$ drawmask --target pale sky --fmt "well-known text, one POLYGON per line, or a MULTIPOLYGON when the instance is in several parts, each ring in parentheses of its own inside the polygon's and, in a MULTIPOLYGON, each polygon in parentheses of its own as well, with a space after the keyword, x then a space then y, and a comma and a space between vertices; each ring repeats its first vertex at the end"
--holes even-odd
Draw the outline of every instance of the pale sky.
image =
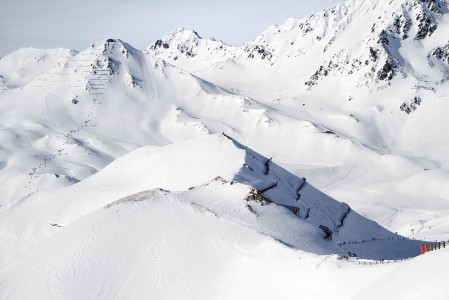
POLYGON ((145 48, 177 27, 182 27, 195 30, 203 37, 212 37, 232 45, 239 45, 254 38, 271 25, 284 23, 289 17, 301 18, 323 9, 331 7, 344 0, 164 0, 19 0, 0 0, 0 58, 21 47, 50 48, 60 47, 78 50, 84 50, 94 42, 103 38, 119 38, 139 49, 145 48))

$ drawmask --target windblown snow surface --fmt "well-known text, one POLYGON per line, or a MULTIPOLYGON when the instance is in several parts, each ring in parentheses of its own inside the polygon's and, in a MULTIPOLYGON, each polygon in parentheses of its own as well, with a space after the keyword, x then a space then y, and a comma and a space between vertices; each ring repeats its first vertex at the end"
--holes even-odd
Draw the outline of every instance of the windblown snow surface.
POLYGON ((446 0, 352 0, 304 19, 289 19, 281 26, 274 25, 253 40, 238 47, 203 38, 195 32, 180 27, 141 51, 118 39, 103 39, 82 52, 64 49, 21 49, 0 60, 0 299, 340 299, 448 299, 449 247, 421 255, 419 244, 449 240, 449 134, 446 129, 449 112, 449 9, 446 0))

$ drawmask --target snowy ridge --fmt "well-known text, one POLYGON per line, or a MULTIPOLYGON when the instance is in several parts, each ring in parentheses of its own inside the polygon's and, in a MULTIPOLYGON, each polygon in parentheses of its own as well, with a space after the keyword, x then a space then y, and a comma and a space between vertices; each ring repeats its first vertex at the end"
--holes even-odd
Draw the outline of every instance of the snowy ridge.
POLYGON ((145 50, 145 52, 171 62, 176 62, 175 65, 183 65, 195 66, 200 69, 210 66, 211 62, 225 61, 235 56, 234 52, 237 47, 233 47, 225 44, 223 42, 212 39, 204 39, 199 36, 197 32, 185 29, 180 27, 171 32, 163 38, 158 40, 152 45, 148 46, 145 50))
MULTIPOLYGON (((253 252, 262 244, 296 254, 305 253, 345 255, 358 255, 365 258, 394 259, 418 255, 420 242, 405 239, 362 217, 348 207, 324 195, 306 183, 300 190, 302 195, 300 200, 295 200, 294 191, 302 185, 301 180, 275 164, 269 164, 269 172, 265 175, 267 158, 221 135, 213 135, 158 148, 150 147, 141 148, 117 160, 101 171, 76 185, 32 198, 9 212, 0 222, 1 228, 7 229, 10 234, 2 236, 1 251, 2 262, 1 281, 9 289, 0 289, 3 296, 25 297, 33 288, 42 291, 50 287, 45 282, 25 280, 14 286, 8 284, 26 269, 30 270, 29 278, 44 278, 55 272, 62 272, 54 287, 61 293, 69 292, 66 285, 81 280, 91 268, 99 270, 102 281, 92 280, 84 292, 90 294, 105 281, 113 280, 106 272, 117 273, 108 267, 126 250, 127 263, 122 266, 126 269, 133 265, 137 256, 150 265, 156 264, 164 268, 164 272, 153 268, 148 274, 152 288, 157 290, 158 276, 169 276, 172 261, 176 263, 184 275, 191 274, 189 260, 205 267, 198 259, 203 252, 208 263, 229 264, 221 255, 241 256, 242 246, 253 252), (331 240, 322 239, 325 235, 318 225, 324 225, 334 231, 331 240), (277 186, 263 194, 257 189, 276 180, 277 186), (367 239, 365 243, 349 243, 343 241, 367 239), (44 270, 35 262, 36 257, 47 266, 44 270), (147 189, 151 189, 117 199, 120 194, 125 195, 147 189), (51 267, 47 262, 48 258, 56 262, 51 267), (104 252, 109 244, 114 250, 104 252), (217 173, 223 176, 209 179, 217 173), (164 258, 157 263, 162 252, 164 258), (180 246, 185 254, 178 253, 180 246), (306 208, 309 216, 302 214, 306 208)), ((193 275, 195 280, 203 278, 202 273, 193 275)), ((172 279, 164 284, 173 284, 172 279)))
POLYGON ((345 3, 303 19, 290 19, 281 26, 274 25, 250 42, 240 47, 229 47, 219 42, 201 39, 197 33, 180 28, 146 49, 148 52, 167 60, 191 72, 205 69, 207 63, 209 67, 220 64, 218 71, 235 62, 245 65, 248 60, 257 59, 265 68, 276 64, 285 65, 287 61, 297 66, 304 62, 316 66, 313 74, 309 74, 309 80, 304 80, 307 86, 316 85, 321 78, 330 75, 351 75, 356 78, 357 86, 362 87, 367 85, 371 88, 383 81, 391 81, 397 74, 407 75, 407 61, 424 59, 421 57, 403 57, 398 51, 402 41, 407 41, 415 47, 419 47, 419 41, 428 40, 437 29, 442 20, 442 16, 448 12, 447 2, 441 1, 424 1, 412 0, 384 3, 385 1, 351 1, 345 3), (354 38, 354 31, 358 32, 355 37, 364 36, 363 42, 354 38), (316 52, 324 53, 317 59, 316 52))
POLYGON ((223 136, 212 135, 159 148, 141 148, 115 161, 103 170, 74 186, 42 194, 38 197, 32 197, 17 208, 12 208, 2 221, 2 226, 15 233, 20 242, 7 236, 3 237, 1 257, 10 259, 27 250, 36 243, 40 243, 56 232, 102 207, 110 207, 117 204, 145 200, 155 193, 161 198, 163 194, 182 199, 188 199, 220 217, 227 216, 231 219, 251 229, 261 226, 260 231, 296 248, 311 252, 344 254, 348 251, 367 258, 398 258, 417 255, 419 251, 418 242, 404 240, 371 221, 365 219, 350 209, 348 205, 340 203, 320 192, 307 183, 273 163, 267 164, 268 159, 240 144, 223 136), (373 237, 377 237, 379 242, 353 245, 342 242, 354 240, 369 240, 373 237), (302 235, 303 227, 311 229, 314 237, 307 237, 305 245, 303 239, 297 239, 302 235), (164 189, 148 193, 140 194, 114 202, 118 198, 154 188, 164 189), (319 226, 324 226, 331 230, 332 241, 326 243, 323 239, 326 235, 319 226), (36 215, 33 212, 40 207, 53 207, 36 215), (385 249, 392 247, 389 251, 379 251, 378 244, 385 249), (30 236, 28 227, 35 228, 30 236), (245 218, 253 216, 251 221, 245 218), (27 226, 22 224, 26 220, 27 226))

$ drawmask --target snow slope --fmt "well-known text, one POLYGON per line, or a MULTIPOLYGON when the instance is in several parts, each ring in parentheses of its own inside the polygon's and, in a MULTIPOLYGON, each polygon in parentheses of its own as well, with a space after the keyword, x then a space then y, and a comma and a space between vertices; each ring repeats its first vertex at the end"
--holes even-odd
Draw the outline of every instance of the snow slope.
POLYGON ((47 49, 22 48, 0 59, 0 91, 3 91, 9 88, 13 88, 23 86, 39 76, 49 71, 53 67, 64 62, 68 58, 76 54, 76 51, 65 49, 47 49))
POLYGON ((266 158, 222 135, 213 135, 161 147, 143 147, 124 156, 89 178, 75 185, 29 199, 13 209, 0 222, 3 229, 1 255, 3 259, 0 275, 0 298, 113 298, 117 297, 140 298, 150 295, 159 298, 232 298, 241 293, 253 293, 267 299, 279 293, 287 298, 295 298, 298 287, 313 298, 328 295, 346 280, 362 274, 369 276, 352 289, 341 291, 337 297, 347 298, 392 268, 386 267, 380 270, 360 266, 354 261, 338 260, 336 255, 347 255, 347 250, 366 258, 400 258, 417 255, 419 251, 418 241, 408 241, 382 228, 351 210, 339 227, 341 217, 349 208, 317 191, 307 183, 300 189, 302 196, 297 202, 293 195, 301 180, 273 163, 266 176, 266 158), (256 188, 276 179, 279 185, 263 194, 255 194, 256 188), (335 232, 332 241, 325 241, 323 231, 318 228, 319 224, 326 225, 335 232), (267 289, 260 285, 260 280, 272 272, 272 285, 267 289), (296 215, 285 203, 301 208, 296 215), (341 245, 344 240, 358 241, 358 243, 341 245), (324 279, 329 277, 331 284, 320 284, 324 279), (247 284, 255 285, 254 291, 248 291, 247 284), (308 210, 309 218, 303 214, 302 210, 308 210), (121 194, 136 193, 122 198, 121 194), (301 282, 312 284, 301 286, 301 282))
POLYGON ((447 271, 448 267, 448 259, 449 251, 446 249, 430 253, 413 260, 400 265, 388 272, 383 276, 353 296, 351 299, 377 299, 381 298, 394 299, 420 299, 424 297, 431 297, 435 299, 447 299, 449 290, 446 284, 447 271))
POLYGON ((419 253, 418 242, 405 240, 357 214, 346 205, 333 200, 310 185, 275 164, 270 163, 266 166, 268 159, 223 136, 212 135, 166 146, 161 148, 141 148, 115 161, 100 172, 73 186, 33 196, 8 210, 0 222, 2 229, 1 261, 6 261, 27 251, 36 244, 46 239, 62 226, 66 226, 96 210, 120 198, 143 191, 157 188, 174 191, 190 190, 181 198, 193 198, 195 202, 220 216, 227 215, 252 229, 260 226, 262 231, 296 248, 316 253, 333 253, 344 254, 348 251, 367 258, 397 258, 414 256, 419 253), (254 220, 250 221, 232 212, 241 210, 258 215, 258 207, 245 206, 245 198, 252 199, 259 204, 268 204, 272 201, 279 205, 266 205, 282 211, 277 213, 265 212, 269 217, 262 217, 254 224, 254 220), (194 187, 213 181, 220 175, 228 190, 217 187, 217 183, 199 189, 199 197, 194 187), (332 242, 323 242, 322 238, 327 235, 318 227, 323 224, 334 233, 332 242), (214 195, 221 200, 220 204, 205 202, 199 199, 204 195, 214 195), (303 227, 309 228, 313 225, 314 238, 302 237, 303 227), (223 207, 228 199, 235 199, 236 206, 223 207), (275 225, 284 219, 291 225, 275 225), (357 243, 347 245, 347 241, 357 241, 357 243), (370 241, 374 237, 378 238, 376 242, 370 241))
POLYGON ((300 295, 313 299, 332 297, 336 299, 361 299, 381 293, 388 299, 393 299, 392 295, 414 296, 413 291, 427 292, 431 295, 443 295, 449 291, 440 281, 447 274, 446 253, 432 253, 415 261, 397 264, 372 266, 360 266, 355 263, 337 260, 335 256, 319 256, 292 249, 266 236, 259 234, 225 218, 219 217, 201 206, 189 204, 181 199, 163 196, 164 191, 155 191, 136 201, 131 199, 97 211, 57 233, 51 238, 2 269, 0 294, 2 298, 27 299, 43 299, 63 297, 67 299, 116 298, 138 299, 151 296, 161 299, 185 298, 190 299, 242 299, 253 298, 270 299, 278 297, 285 299, 296 299, 300 295), (439 277, 431 277, 422 284, 422 275, 426 270, 441 273, 439 277), (376 283, 385 280, 388 288, 388 293, 384 286, 376 283))

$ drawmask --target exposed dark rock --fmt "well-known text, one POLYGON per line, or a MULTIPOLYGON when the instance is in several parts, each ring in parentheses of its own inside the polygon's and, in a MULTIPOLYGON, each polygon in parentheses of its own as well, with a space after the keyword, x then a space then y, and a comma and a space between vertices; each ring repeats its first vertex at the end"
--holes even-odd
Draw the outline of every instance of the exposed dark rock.
POLYGON ((421 12, 423 13, 418 14, 416 18, 416 20, 418 23, 418 31, 415 37, 416 40, 420 40, 432 35, 435 30, 437 29, 437 25, 435 20, 433 16, 425 12, 421 12))
MULTIPOLYGON (((383 49, 377 51, 373 49, 373 52, 376 52, 372 58, 372 59, 376 58, 377 60, 380 56, 379 54, 382 50, 387 54, 387 59, 382 67, 378 70, 377 75, 377 80, 386 80, 388 81, 393 79, 396 73, 396 70, 399 66, 399 64, 391 53, 392 47, 392 42, 395 38, 392 32, 383 30, 379 35, 378 44, 380 44, 383 49)), ((370 48, 370 56, 372 55, 370 48)))
POLYGON ((301 208, 292 206, 284 205, 283 206, 293 212, 296 216, 300 216, 300 209, 301 208))
POLYGON ((403 39, 407 39, 409 36, 408 34, 410 30, 412 25, 412 21, 409 17, 405 15, 400 15, 402 16, 397 17, 394 22, 390 29, 399 36, 403 39))
POLYGON ((328 241, 332 240, 332 236, 333 232, 328 227, 323 225, 319 225, 319 228, 325 233, 325 237, 323 237, 323 239, 328 241))
POLYGON ((181 53, 186 55, 188 57, 194 57, 195 55, 192 48, 189 49, 186 45, 182 44, 178 44, 177 48, 181 53))
POLYGON ((431 12, 439 14, 443 13, 444 8, 446 3, 445 0, 419 0, 422 4, 426 5, 426 6, 431 12))
POLYGON ((357 117, 352 114, 348 115, 356 121, 356 122, 360 122, 360 121, 357 117))
POLYGON ((417 108, 421 103, 421 98, 417 96, 415 96, 412 100, 404 102, 400 107, 400 110, 405 112, 405 113, 409 114, 417 109, 417 108))
POLYGON ((246 203, 246 208, 253 214, 258 215, 256 211, 253 209, 251 205, 247 204, 246 203))
POLYGON ((249 46, 245 47, 245 51, 249 53, 248 56, 248 58, 253 59, 255 56, 255 54, 258 54, 262 60, 266 58, 267 60, 271 60, 272 58, 272 53, 263 46, 259 45, 254 45, 256 46, 249 46))
POLYGON ((435 48, 431 53, 431 55, 438 59, 447 62, 445 63, 449 63, 449 42, 444 46, 435 48))
POLYGON ((150 49, 154 50, 158 48, 159 48, 163 47, 161 48, 168 49, 170 47, 169 44, 161 40, 157 40, 154 45, 151 46, 150 49))
POLYGON ((395 72, 394 65, 388 60, 387 60, 382 68, 382 69, 379 70, 377 74, 377 78, 380 80, 392 80, 395 74, 395 72))
POLYGON ((388 33, 384 30, 383 29, 379 36, 378 43, 382 45, 384 48, 388 46, 389 46, 390 43, 388 34, 386 34, 388 33))
POLYGON ((219 182, 224 185, 225 184, 231 183, 229 181, 225 179, 220 176, 218 176, 214 178, 213 181, 218 182, 219 182))
POLYGON ((309 81, 305 82, 305 85, 311 86, 316 85, 318 80, 322 78, 320 77, 326 76, 329 74, 329 70, 324 67, 325 66, 320 66, 316 72, 311 76, 309 81))
POLYGON ((331 135, 335 135, 335 132, 327 130, 327 131, 321 133, 331 135))
POLYGON ((309 23, 310 22, 307 22, 299 24, 299 28, 302 30, 303 34, 303 36, 312 31, 313 31, 313 29, 309 23))
POLYGON ((261 205, 265 205, 269 204, 273 202, 270 198, 266 197, 261 191, 255 189, 251 189, 250 193, 246 196, 244 200, 248 201, 252 201, 261 203, 261 205))
POLYGON ((377 49, 373 49, 375 48, 370 47, 370 57, 371 61, 376 62, 378 60, 379 56, 379 50, 377 49))

